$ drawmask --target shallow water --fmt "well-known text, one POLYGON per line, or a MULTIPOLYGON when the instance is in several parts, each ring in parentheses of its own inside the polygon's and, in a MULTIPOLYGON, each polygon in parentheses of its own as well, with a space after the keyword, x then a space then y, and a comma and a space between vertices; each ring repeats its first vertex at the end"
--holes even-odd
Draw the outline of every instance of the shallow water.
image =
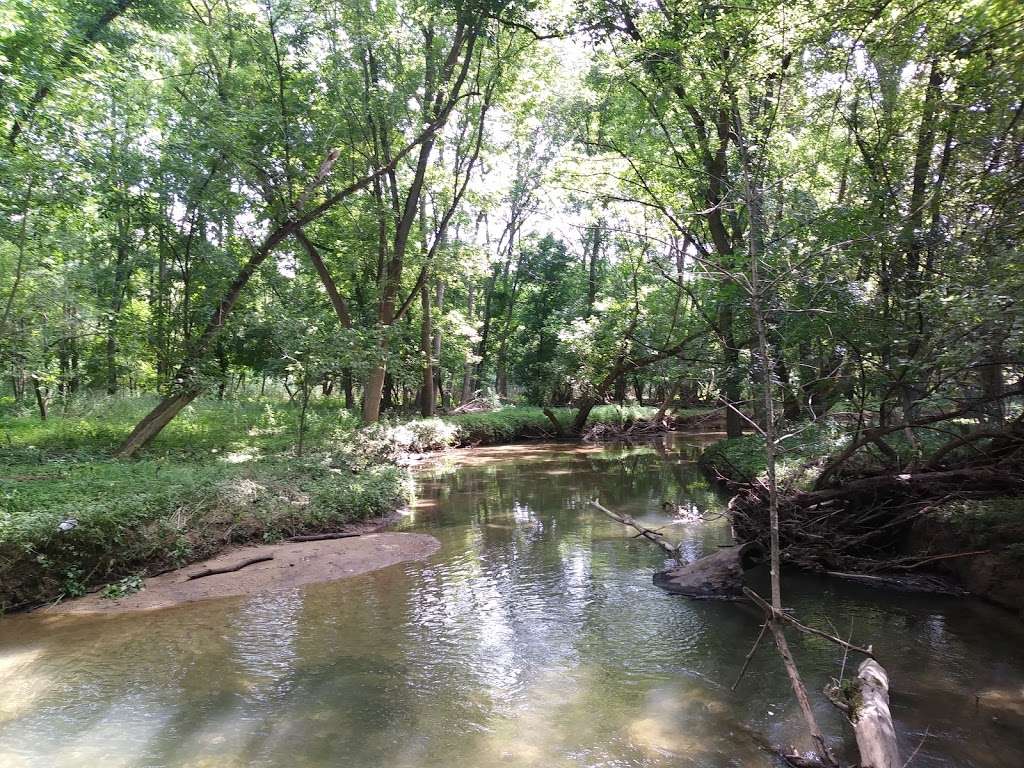
MULTIPOLYGON (((692 464, 698 438, 628 447, 536 445, 474 450, 457 466, 439 466, 421 473, 418 502, 403 527, 435 534, 443 546, 434 557, 332 584, 120 616, 16 616, 0 620, 0 767, 261 766, 366 768, 532 766, 774 766, 761 743, 804 745, 784 671, 767 645, 757 654, 737 692, 729 689, 758 630, 757 614, 741 604, 691 601, 665 594, 650 583, 661 554, 586 506, 591 497, 655 524, 665 498, 711 514, 723 505, 692 464)), ((875 591, 830 580, 785 574, 786 602, 805 619, 873 643, 892 678, 894 711, 905 755, 921 745, 913 766, 1023 766, 1024 762, 1024 627, 1009 614, 977 602, 875 591)), ((790 639, 824 727, 842 754, 854 758, 848 727, 817 691, 842 670, 842 652, 824 641, 795 635, 790 639)), ((716 519, 669 528, 693 556, 728 542, 727 524, 716 519)), ((753 584, 763 588, 764 574, 753 574, 753 584)))

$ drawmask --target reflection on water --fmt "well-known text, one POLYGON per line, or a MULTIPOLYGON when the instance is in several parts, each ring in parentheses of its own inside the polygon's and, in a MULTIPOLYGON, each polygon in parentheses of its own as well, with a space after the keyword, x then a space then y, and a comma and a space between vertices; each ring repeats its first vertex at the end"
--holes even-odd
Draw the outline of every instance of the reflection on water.
MULTIPOLYGON (((661 511, 664 500, 701 514, 721 508, 721 501, 692 466, 693 440, 631 447, 521 446, 473 451, 460 466, 438 466, 421 476, 420 501, 404 526, 433 533, 444 545, 433 558, 332 584, 111 617, 21 616, 0 620, 0 766, 217 766, 358 767, 773 766, 761 743, 803 745, 799 720, 780 664, 770 651, 760 651, 736 694, 728 689, 757 631, 757 614, 740 604, 689 601, 660 592, 650 581, 661 554, 586 506, 594 496, 653 525, 667 522, 661 511)), ((787 574, 787 600, 805 619, 837 627, 877 646, 894 685, 893 705, 906 754, 929 732, 913 765, 1021 766, 1024 750, 1024 631, 1013 617, 979 603, 877 592, 829 580, 787 574)), ((841 652, 817 638, 791 638, 812 694, 840 672, 841 652)), ((727 525, 721 520, 672 526, 692 557, 728 542, 727 525)), ((849 730, 819 694, 814 700, 827 731, 838 736, 849 730)), ((848 738, 839 750, 852 757, 848 738)))

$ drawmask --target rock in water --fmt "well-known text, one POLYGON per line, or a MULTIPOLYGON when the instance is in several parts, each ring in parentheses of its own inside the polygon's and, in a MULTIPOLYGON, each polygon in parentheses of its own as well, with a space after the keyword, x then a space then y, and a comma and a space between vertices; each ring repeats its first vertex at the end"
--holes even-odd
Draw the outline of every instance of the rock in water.
POLYGON ((756 543, 750 542, 740 545, 721 549, 715 553, 686 564, 656 572, 653 578, 654 584, 670 592, 700 599, 728 599, 741 597, 743 584, 742 577, 744 571, 763 561, 763 549, 756 543))

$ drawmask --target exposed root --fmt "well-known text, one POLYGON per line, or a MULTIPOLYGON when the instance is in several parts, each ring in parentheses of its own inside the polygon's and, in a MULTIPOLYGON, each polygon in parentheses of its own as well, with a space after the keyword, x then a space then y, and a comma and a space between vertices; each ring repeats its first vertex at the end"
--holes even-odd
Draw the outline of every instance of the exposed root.
POLYGON ((186 580, 193 580, 221 574, 232 573, 257 563, 273 560, 274 555, 266 555, 248 559, 236 564, 219 568, 208 568, 189 575, 186 580))

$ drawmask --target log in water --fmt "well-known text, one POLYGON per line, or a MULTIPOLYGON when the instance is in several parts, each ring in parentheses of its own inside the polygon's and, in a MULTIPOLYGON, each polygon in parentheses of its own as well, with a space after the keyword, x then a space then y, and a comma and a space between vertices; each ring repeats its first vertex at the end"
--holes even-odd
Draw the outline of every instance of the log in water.
POLYGON ((689 563, 656 572, 653 578, 654 584, 672 593, 700 599, 740 599, 743 595, 743 572, 764 561, 764 549, 754 542, 725 548, 689 563))

